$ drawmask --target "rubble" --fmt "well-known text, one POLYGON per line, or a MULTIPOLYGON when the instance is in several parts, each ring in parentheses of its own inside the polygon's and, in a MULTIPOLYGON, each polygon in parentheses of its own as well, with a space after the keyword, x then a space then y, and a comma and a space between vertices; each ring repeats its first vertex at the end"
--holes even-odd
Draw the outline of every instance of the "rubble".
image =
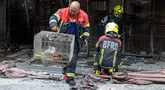
POLYGON ((29 71, 14 67, 16 66, 12 64, 6 64, 0 63, 0 75, 4 77, 13 78, 23 78, 28 77, 26 78, 41 79, 56 80, 60 81, 61 80, 63 79, 63 75, 59 74, 45 72, 33 71, 29 71))
POLYGON ((114 80, 115 78, 114 83, 118 83, 122 84, 120 83, 127 84, 125 83, 130 84, 136 84, 143 85, 157 83, 158 85, 158 83, 160 84, 165 83, 165 71, 163 70, 159 70, 161 71, 149 71, 133 72, 115 72, 112 76, 112 77, 114 80))
MULTIPOLYGON (((61 87, 59 88, 63 89, 67 90, 69 87, 66 88, 67 84, 63 80, 63 75, 59 73, 61 73, 62 67, 59 66, 62 64, 54 62, 55 64, 51 66, 45 67, 41 65, 39 64, 41 63, 34 63, 36 64, 26 66, 26 61, 29 61, 30 56, 26 54, 30 52, 28 50, 27 53, 22 54, 18 55, 15 54, 15 57, 11 57, 5 58, 4 57, 3 64, 10 64, 12 68, 16 68, 18 69, 9 69, 9 71, 13 71, 14 73, 10 75, 10 73, 2 74, 2 76, 0 80, 2 79, 4 80, 2 77, 8 77, 6 80, 15 78, 15 72, 19 69, 18 68, 22 70, 25 71, 29 71, 33 74, 39 76, 25 76, 29 74, 21 74, 19 78, 24 78, 24 79, 31 87, 30 83, 37 80, 34 79, 43 80, 47 80, 43 82, 49 85, 51 81, 51 80, 56 81, 58 82, 54 83, 54 85, 56 85, 59 83, 62 83, 60 84, 65 85, 65 87, 61 87), (16 63, 25 63, 20 65, 16 63), (28 79, 28 82, 26 78, 30 78, 30 82, 28 79), (16 67, 15 66, 14 64, 16 64, 16 67), (14 63, 13 65, 11 64, 14 63)), ((146 88, 150 90, 156 90, 148 87, 150 86, 139 86, 137 87, 132 85, 125 85, 126 82, 123 82, 119 81, 115 83, 115 80, 108 76, 102 77, 91 75, 88 73, 92 73, 93 65, 93 57, 89 57, 91 58, 79 58, 76 72, 75 76, 76 75, 75 79, 77 83, 77 86, 69 88, 76 90, 108 90, 112 89, 117 90, 124 90, 122 89, 129 90, 140 90, 135 88, 140 88, 141 90, 145 90, 146 88), (133 88, 131 88, 127 86, 135 87, 133 88), (124 88, 119 88, 119 87, 123 87, 124 88), (118 82, 119 84, 119 85, 117 84, 118 82), (82 75, 80 74, 83 73, 82 75)), ((125 70, 130 73, 137 72, 138 71, 144 71, 158 69, 156 70, 161 70, 163 69, 159 67, 163 67, 164 63, 164 61, 155 60, 150 58, 146 58, 142 59, 138 57, 129 57, 127 62, 126 60, 125 64, 120 68, 121 72, 125 70), (132 72, 131 71, 131 70, 135 70, 132 72), (155 68, 158 67, 160 68, 155 68), (152 69, 151 67, 152 65, 152 69)), ((140 84, 152 84, 153 86, 153 82, 144 80, 139 80, 143 83, 140 84)), ((140 81, 138 80, 134 80, 138 78, 135 78, 130 80, 134 81, 133 85, 134 84, 140 81)), ((156 85, 152 87, 154 88, 158 87, 162 88, 160 87, 164 88, 160 85, 156 85)), ((57 87, 59 86, 55 86, 54 88, 58 88, 57 90, 59 90, 60 89, 57 87)), ((21 86, 23 82, 24 81, 21 81, 21 86)), ((16 80, 13 80, 13 84, 15 81, 16 80)), ((41 89, 37 89, 35 90, 39 90, 41 89)), ((165 89, 161 89, 159 90, 163 90, 165 89)), ((20 73, 16 74, 19 75, 19 74, 20 73)), ((6 72, 8 71, 7 69, 6 72)), ((147 78, 142 78, 145 79, 147 78)), ((49 89, 52 90, 54 89, 49 89)))
POLYGON ((135 72, 116 72, 111 75, 112 76, 102 75, 96 75, 92 74, 84 75, 86 77, 82 80, 81 84, 73 87, 72 86, 70 90, 94 90, 98 89, 98 83, 106 84, 106 82, 110 82, 114 84, 131 84, 144 85, 155 84, 153 83, 157 84, 161 84, 165 83, 165 71, 161 70, 163 71, 151 71, 135 72))

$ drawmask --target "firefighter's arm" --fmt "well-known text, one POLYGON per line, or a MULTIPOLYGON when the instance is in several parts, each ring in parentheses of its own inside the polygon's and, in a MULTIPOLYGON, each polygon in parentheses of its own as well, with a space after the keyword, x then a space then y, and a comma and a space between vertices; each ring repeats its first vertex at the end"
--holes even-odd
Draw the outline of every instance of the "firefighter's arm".
POLYGON ((100 41, 100 39, 99 39, 96 44, 95 47, 98 48, 100 41))
POLYGON ((117 65, 117 69, 118 68, 122 67, 120 66, 125 62, 121 60, 122 53, 121 52, 122 45, 121 40, 120 42, 119 40, 120 46, 117 52, 118 60, 119 60, 117 65), (119 59, 119 57, 120 57, 120 58, 119 59))
POLYGON ((105 37, 106 36, 101 36, 97 42, 95 46, 96 46, 97 49, 99 45, 105 37))
POLYGON ((57 31, 58 28, 58 24, 61 18, 61 10, 59 9, 58 11, 49 18, 49 25, 52 31, 57 31))
POLYGON ((106 16, 102 18, 98 25, 98 26, 102 27, 106 27, 105 26, 108 22, 108 16, 106 16))
POLYGON ((83 28, 83 33, 81 35, 84 39, 84 41, 87 45, 90 37, 89 29, 90 25, 89 23, 88 16, 89 15, 85 14, 83 26, 84 30, 83 28))
POLYGON ((95 45, 96 51, 97 52, 99 52, 99 50, 100 38, 95 45))

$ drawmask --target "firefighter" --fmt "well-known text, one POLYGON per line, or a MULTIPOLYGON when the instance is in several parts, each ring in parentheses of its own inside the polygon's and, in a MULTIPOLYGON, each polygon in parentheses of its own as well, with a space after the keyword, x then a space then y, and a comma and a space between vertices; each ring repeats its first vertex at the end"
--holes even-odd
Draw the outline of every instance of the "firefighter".
POLYGON ((64 76, 65 77, 66 75, 66 83, 67 83, 72 86, 74 86, 76 84, 74 80, 74 78, 76 67, 78 55, 80 47, 83 42, 85 46, 86 44, 87 46, 89 39, 90 35, 89 34, 89 27, 90 27, 87 13, 80 9, 80 3, 77 1, 72 1, 69 7, 59 9, 57 12, 50 17, 49 24, 52 31, 56 31, 60 33, 65 33, 75 35, 75 41, 74 54, 72 59, 67 66, 66 69, 64 76), (84 41, 81 43, 80 42, 80 41, 84 41))
POLYGON ((103 74, 111 75, 113 72, 118 71, 118 67, 122 64, 121 60, 120 60, 118 52, 120 51, 121 47, 121 40, 119 39, 118 30, 118 26, 117 24, 113 22, 110 22, 106 25, 105 30, 105 35, 101 36, 97 42, 96 44, 97 52, 96 57, 95 55, 94 69, 94 73, 97 75, 101 75, 99 74, 105 75, 103 74))
POLYGON ((119 30, 119 34, 123 33, 122 32, 121 28, 122 30, 122 24, 121 26, 122 22, 122 17, 124 10, 123 11, 123 6, 121 5, 116 5, 113 10, 112 12, 113 13, 104 17, 103 18, 99 23, 98 25, 98 29, 97 32, 98 30, 98 35, 99 37, 105 34, 104 33, 104 32, 106 24, 110 22, 114 22, 118 24, 119 27, 120 25, 119 30))

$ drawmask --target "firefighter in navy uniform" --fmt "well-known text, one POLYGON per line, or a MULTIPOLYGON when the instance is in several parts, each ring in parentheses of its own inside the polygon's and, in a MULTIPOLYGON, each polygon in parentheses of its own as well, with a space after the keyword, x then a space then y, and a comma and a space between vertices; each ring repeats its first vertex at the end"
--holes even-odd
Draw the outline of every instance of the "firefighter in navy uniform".
POLYGON ((80 3, 76 1, 73 1, 70 5, 69 7, 60 9, 54 14, 50 17, 49 24, 52 31, 56 31, 62 33, 72 34, 75 35, 75 41, 74 50, 74 54, 72 59, 67 66, 66 69, 64 76, 65 77, 66 75, 66 83, 67 83, 72 86, 74 86, 76 84, 74 80, 74 77, 76 68, 77 60, 80 47, 81 49, 82 43, 83 43, 87 45, 90 36, 89 35, 89 23, 88 16, 84 11, 80 9, 80 3))
POLYGON ((118 24, 119 28, 119 34, 123 33, 122 32, 121 28, 122 30, 122 17, 123 13, 124 9, 123 11, 123 6, 121 5, 116 5, 113 10, 112 12, 113 13, 104 17, 103 18, 101 21, 102 22, 99 22, 97 30, 99 37, 105 34, 104 33, 104 32, 106 24, 110 22, 116 22, 114 23, 118 24))
POLYGON ((103 74, 101 75, 108 74, 106 75, 111 75, 113 72, 118 71, 118 67, 120 66, 121 62, 120 57, 119 59, 118 53, 121 49, 121 42, 119 38, 118 31, 118 25, 116 23, 112 22, 111 22, 107 24, 105 28, 105 35, 101 36, 96 44, 97 52, 96 57, 95 55, 94 69, 94 73, 98 75, 103 74))

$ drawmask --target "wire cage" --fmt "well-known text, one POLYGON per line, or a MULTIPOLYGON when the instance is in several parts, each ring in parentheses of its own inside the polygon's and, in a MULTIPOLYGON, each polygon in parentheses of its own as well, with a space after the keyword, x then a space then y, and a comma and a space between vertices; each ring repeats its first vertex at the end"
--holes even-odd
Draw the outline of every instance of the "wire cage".
POLYGON ((33 58, 36 59, 46 60, 51 61, 58 60, 56 61, 61 61, 61 60, 65 61, 70 62, 72 57, 73 57, 73 53, 74 47, 75 36, 73 35, 61 33, 54 32, 48 31, 42 31, 40 32, 34 36, 34 54, 33 58))

